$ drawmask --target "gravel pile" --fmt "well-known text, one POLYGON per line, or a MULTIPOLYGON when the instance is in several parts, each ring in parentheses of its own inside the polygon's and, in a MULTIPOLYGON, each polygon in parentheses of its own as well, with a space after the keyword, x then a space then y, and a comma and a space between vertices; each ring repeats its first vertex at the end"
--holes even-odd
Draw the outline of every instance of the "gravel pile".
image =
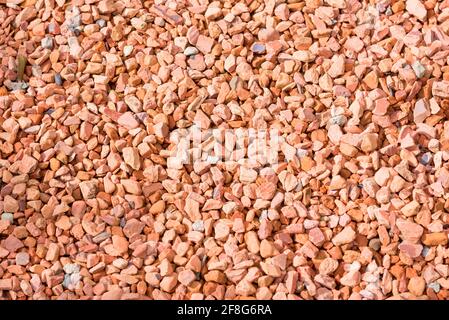
POLYGON ((447 299, 449 286, 448 248, 449 216, 449 1, 429 0, 302 0, 149 0, 9 0, 0 5, 0 299, 374 299, 447 299))

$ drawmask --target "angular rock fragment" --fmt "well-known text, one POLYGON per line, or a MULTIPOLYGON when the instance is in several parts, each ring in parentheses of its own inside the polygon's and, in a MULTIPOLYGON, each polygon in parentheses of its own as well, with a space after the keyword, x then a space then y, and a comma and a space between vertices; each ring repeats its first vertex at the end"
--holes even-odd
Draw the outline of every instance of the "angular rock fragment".
POLYGON ((355 240, 356 234, 354 230, 351 227, 347 226, 339 233, 334 237, 333 236, 332 242, 337 246, 350 243, 355 240))
POLYGON ((83 198, 86 200, 95 198, 98 192, 98 183, 95 181, 84 181, 79 184, 79 185, 83 198))

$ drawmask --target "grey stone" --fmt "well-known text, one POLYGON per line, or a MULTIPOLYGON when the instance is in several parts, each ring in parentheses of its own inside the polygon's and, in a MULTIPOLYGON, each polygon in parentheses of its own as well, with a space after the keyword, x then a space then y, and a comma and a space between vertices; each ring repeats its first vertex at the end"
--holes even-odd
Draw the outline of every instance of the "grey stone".
POLYGON ((422 155, 420 159, 420 163, 425 165, 429 164, 432 158, 432 155, 431 154, 427 152, 422 155))
POLYGON ((204 230, 204 222, 202 220, 199 220, 195 221, 192 225, 192 229, 195 231, 203 232, 204 230))
POLYGON ((336 124, 340 126, 342 126, 347 122, 347 118, 343 115, 337 115, 330 118, 330 123, 332 124, 336 124))
POLYGON ((441 289, 440 284, 436 282, 433 282, 429 284, 428 287, 432 289, 434 289, 432 290, 436 293, 439 293, 440 289, 441 289))
POLYGON ((66 288, 71 289, 76 287, 81 279, 81 275, 78 273, 75 273, 71 274, 65 274, 63 282, 63 286, 66 288))
POLYGON ((8 213, 6 212, 1 215, 1 220, 11 221, 11 225, 14 221, 14 218, 13 213, 8 213))
POLYGON ((132 52, 133 51, 133 47, 132 45, 128 45, 124 47, 123 52, 123 53, 125 57, 129 56, 132 52))
POLYGON ((261 213, 260 217, 259 215, 259 221, 261 222, 266 219, 268 219, 268 210, 263 210, 261 213))
POLYGON ((61 75, 58 73, 56 73, 55 76, 55 82, 58 86, 62 86, 63 83, 61 75))
POLYGON ((256 43, 254 44, 253 45, 251 50, 255 53, 260 54, 261 54, 265 53, 266 49, 265 45, 260 43, 256 43))
POLYGON ((193 47, 188 47, 184 50, 184 54, 187 56, 191 56, 197 54, 199 52, 197 48, 193 47))
POLYGON ((50 49, 50 51, 53 47, 53 39, 50 37, 47 36, 45 37, 41 40, 41 46, 46 49, 50 49))
POLYGON ((16 254, 16 263, 17 265, 26 266, 30 261, 30 255, 26 252, 20 252, 16 254))
POLYGON ((422 78, 425 74, 426 70, 424 66, 418 61, 415 61, 412 65, 412 67, 414 71, 417 78, 422 78))
POLYGON ((379 251, 381 247, 381 243, 379 238, 374 238, 369 241, 369 247, 375 251, 379 251))

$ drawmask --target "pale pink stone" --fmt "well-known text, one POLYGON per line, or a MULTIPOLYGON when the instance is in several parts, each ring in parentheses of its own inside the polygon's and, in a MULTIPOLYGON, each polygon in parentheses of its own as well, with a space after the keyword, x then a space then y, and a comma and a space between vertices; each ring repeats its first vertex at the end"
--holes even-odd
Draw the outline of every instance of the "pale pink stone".
POLYGON ((423 246, 419 244, 415 244, 407 241, 403 241, 398 247, 402 252, 412 258, 417 258, 421 254, 423 247, 423 246))

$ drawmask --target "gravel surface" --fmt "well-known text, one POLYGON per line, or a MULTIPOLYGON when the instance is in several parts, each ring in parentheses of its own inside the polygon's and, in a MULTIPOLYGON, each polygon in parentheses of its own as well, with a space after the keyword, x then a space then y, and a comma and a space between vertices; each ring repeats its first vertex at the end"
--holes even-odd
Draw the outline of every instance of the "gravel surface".
POLYGON ((449 1, 391 0, 231 0, 227 1, 197 0, 2 0, 0 10, 0 299, 336 299, 447 299, 449 287, 448 246, 449 218, 449 1))

